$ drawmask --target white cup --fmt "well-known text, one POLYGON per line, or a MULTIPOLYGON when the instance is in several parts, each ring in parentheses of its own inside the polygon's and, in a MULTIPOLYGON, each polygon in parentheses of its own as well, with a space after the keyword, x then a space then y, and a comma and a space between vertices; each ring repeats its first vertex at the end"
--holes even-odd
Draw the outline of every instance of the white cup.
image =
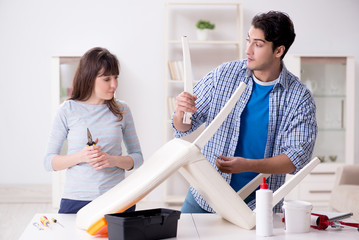
POLYGON ((295 200, 290 200, 292 201, 284 201, 283 207, 285 220, 285 229, 286 233, 304 233, 309 232, 310 228, 311 220, 311 216, 312 204, 308 202, 295 200))

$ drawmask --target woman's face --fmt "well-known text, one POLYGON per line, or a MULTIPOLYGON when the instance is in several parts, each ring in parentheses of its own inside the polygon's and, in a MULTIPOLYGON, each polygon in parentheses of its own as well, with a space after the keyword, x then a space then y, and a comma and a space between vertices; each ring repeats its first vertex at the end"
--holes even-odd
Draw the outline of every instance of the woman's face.
POLYGON ((104 103, 105 100, 111 100, 114 96, 114 94, 118 86, 118 76, 113 75, 109 76, 105 76, 101 73, 104 71, 100 71, 100 74, 96 77, 93 92, 91 97, 92 99, 96 99, 99 103, 104 103))

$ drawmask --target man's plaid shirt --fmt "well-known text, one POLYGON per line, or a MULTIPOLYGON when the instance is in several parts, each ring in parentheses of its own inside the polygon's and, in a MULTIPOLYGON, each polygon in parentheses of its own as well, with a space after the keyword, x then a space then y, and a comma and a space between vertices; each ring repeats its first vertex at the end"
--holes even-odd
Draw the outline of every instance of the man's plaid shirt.
MULTIPOLYGON (((269 101, 269 111, 268 134, 265 152, 265 158, 269 158, 284 153, 290 158, 296 168, 295 173, 305 166, 311 159, 318 129, 315 116, 316 108, 313 97, 308 89, 300 82, 298 78, 288 71, 282 62, 282 70, 278 81, 273 88, 270 94, 269 101)), ((200 125, 204 123, 208 126, 228 100, 241 82, 245 82, 247 86, 243 94, 232 111, 215 134, 201 151, 211 164, 218 170, 215 164, 216 156, 221 154, 225 156, 234 156, 235 150, 237 145, 239 134, 241 114, 249 100, 251 95, 253 84, 252 72, 247 68, 247 60, 239 60, 231 62, 224 63, 206 75, 194 88, 194 94, 198 97, 196 101, 196 106, 198 109, 192 116, 192 128, 186 132, 182 132, 175 130, 175 137, 181 137, 190 133, 197 129, 200 125)), ((285 183, 285 174, 273 174, 268 179, 269 187, 273 192, 285 183)), ((198 204, 204 209, 210 212, 215 212, 192 186, 191 191, 198 204)), ((231 174, 220 173, 229 184, 231 180, 231 174)), ((275 206, 274 211, 281 212, 282 201, 275 206)), ((255 199, 248 204, 251 209, 255 209, 255 199)))

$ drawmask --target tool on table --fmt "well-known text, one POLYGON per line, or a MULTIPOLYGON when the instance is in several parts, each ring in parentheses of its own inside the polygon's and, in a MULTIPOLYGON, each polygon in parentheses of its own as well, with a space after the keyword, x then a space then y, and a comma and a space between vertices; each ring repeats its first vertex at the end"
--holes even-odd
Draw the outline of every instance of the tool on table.
POLYGON ((33 222, 33 227, 34 225, 37 229, 38 227, 38 230, 44 230, 44 228, 42 228, 38 222, 33 222))
POLYGON ((89 129, 87 127, 87 135, 88 141, 87 146, 90 146, 95 145, 97 144, 93 141, 92 136, 89 129))
MULTIPOLYGON (((336 221, 340 220, 353 216, 353 213, 344 213, 346 214, 338 215, 339 216, 329 218, 330 221, 336 221)), ((318 212, 317 214, 319 214, 318 212)))
POLYGON ((53 222, 58 224, 64 228, 64 226, 60 223, 59 223, 57 219, 53 218, 50 219, 53 221, 53 222))
POLYGON ((325 215, 321 214, 312 213, 311 215, 316 216, 318 216, 317 220, 315 225, 311 225, 312 228, 320 230, 324 230, 329 226, 331 226, 333 228, 344 228, 345 226, 352 227, 356 228, 359 232, 359 223, 351 223, 339 221, 352 215, 352 213, 341 216, 336 217, 329 219, 329 217, 325 215))
POLYGON ((40 221, 45 227, 49 227, 51 230, 51 227, 50 222, 46 216, 42 216, 40 217, 40 221))

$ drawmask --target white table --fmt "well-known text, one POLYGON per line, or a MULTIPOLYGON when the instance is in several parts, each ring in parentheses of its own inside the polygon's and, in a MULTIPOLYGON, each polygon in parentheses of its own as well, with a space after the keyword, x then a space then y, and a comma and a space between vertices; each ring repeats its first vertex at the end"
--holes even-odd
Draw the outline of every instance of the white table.
MULTIPOLYGON (((274 236, 270 237, 257 237, 255 230, 246 230, 238 227, 214 214, 182 214, 178 222, 177 238, 171 238, 174 239, 222 239, 242 239, 240 240, 249 239, 274 239, 297 240, 323 239, 330 240, 344 239, 347 240, 359 240, 359 232, 353 228, 347 228, 339 230, 329 228, 325 230, 319 230, 311 229, 309 233, 297 234, 289 234, 284 232, 284 225, 281 221, 281 216, 277 215, 274 216, 274 236)), ((49 214, 43 213, 41 214, 35 214, 20 238, 20 240, 28 240, 33 239, 40 240, 57 239, 61 240, 66 239, 77 239, 81 240, 96 239, 108 239, 106 238, 96 238, 90 235, 85 231, 77 229, 75 226, 76 214, 49 214), (47 216, 50 221, 52 217, 56 218, 64 227, 64 228, 57 224, 52 224, 52 229, 46 228, 43 230, 38 230, 33 224, 33 222, 41 223, 39 220, 41 216, 47 216)))

